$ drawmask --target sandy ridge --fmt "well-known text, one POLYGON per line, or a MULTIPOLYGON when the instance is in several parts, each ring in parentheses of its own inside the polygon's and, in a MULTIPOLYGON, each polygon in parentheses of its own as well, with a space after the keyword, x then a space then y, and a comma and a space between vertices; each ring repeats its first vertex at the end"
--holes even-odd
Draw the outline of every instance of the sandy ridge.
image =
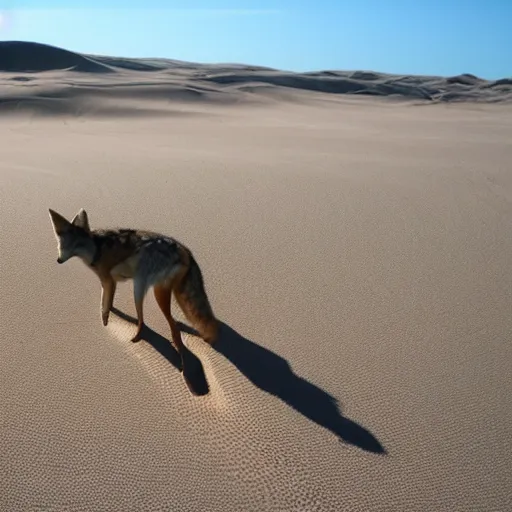
POLYGON ((30 109, 46 113, 82 113, 91 111, 84 104, 113 94, 126 100, 146 98, 150 100, 156 95, 165 97, 172 101, 176 99, 196 102, 235 103, 257 101, 261 96, 278 98, 284 93, 302 92, 331 95, 368 96, 426 103, 453 102, 491 103, 510 102, 512 98, 512 77, 491 81, 468 74, 449 77, 397 75, 367 71, 320 71, 300 73, 239 64, 204 64, 165 59, 124 58, 81 54, 43 44, 19 41, 0 41, 0 110, 18 112, 30 109))

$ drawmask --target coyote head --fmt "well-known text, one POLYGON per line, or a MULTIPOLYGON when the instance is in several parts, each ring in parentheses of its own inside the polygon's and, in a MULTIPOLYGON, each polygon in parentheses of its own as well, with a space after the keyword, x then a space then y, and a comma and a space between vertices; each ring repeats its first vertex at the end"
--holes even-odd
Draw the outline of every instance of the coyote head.
POLYGON ((92 238, 87 214, 85 210, 81 209, 70 222, 61 215, 53 210, 49 209, 50 218, 52 223, 53 230, 58 243, 58 257, 57 261, 60 265, 76 255, 88 263, 94 258, 95 250, 95 245, 92 238))

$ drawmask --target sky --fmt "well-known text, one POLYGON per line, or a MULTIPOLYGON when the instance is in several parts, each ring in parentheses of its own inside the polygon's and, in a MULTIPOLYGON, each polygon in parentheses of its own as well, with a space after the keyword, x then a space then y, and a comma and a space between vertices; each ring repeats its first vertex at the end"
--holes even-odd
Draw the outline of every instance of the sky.
POLYGON ((220 62, 259 65, 293 71, 340 70, 368 70, 401 74, 450 75, 469 73, 488 79, 512 77, 512 0, 237 0, 0 0, 0 40, 19 40, 45 43, 84 53, 126 57, 159 57, 205 63, 220 62))

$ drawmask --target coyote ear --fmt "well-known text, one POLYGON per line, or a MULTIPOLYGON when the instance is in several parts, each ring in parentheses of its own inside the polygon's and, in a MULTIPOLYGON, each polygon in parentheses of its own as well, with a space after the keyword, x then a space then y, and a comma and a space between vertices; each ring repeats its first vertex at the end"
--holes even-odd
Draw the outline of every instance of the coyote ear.
POLYGON ((53 210, 49 208, 49 212, 54 232, 58 235, 68 230, 71 226, 70 222, 61 215, 53 210))
POLYGON ((83 208, 76 214, 71 223, 73 225, 81 228, 88 232, 90 231, 88 216, 85 210, 83 208))

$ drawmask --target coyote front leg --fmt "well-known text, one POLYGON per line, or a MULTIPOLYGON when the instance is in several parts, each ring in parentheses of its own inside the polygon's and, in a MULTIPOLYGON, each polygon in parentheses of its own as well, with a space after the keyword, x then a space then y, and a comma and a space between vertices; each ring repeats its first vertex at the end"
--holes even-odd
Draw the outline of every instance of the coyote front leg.
POLYGON ((101 299, 101 314, 103 325, 107 327, 109 316, 110 310, 112 309, 114 297, 116 289, 116 284, 113 278, 109 276, 101 279, 102 288, 101 299))

